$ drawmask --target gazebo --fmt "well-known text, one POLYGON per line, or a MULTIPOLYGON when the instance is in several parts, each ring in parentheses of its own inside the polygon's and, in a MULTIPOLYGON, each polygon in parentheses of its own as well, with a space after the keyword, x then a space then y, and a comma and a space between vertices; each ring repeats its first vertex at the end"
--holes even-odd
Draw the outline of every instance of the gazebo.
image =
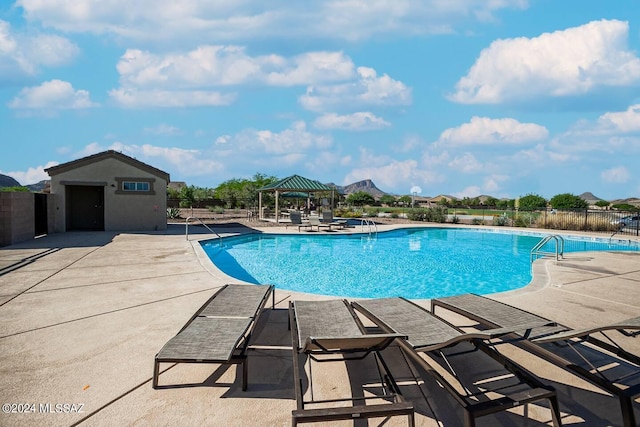
POLYGON ((279 181, 258 189, 259 195, 259 218, 264 220, 262 205, 262 192, 275 192, 275 214, 276 222, 279 222, 279 196, 284 193, 289 193, 293 192, 306 194, 308 199, 311 192, 322 191, 331 192, 332 196, 332 207, 334 203, 334 197, 336 189, 323 184, 318 181, 309 179, 298 175, 293 175, 279 181))

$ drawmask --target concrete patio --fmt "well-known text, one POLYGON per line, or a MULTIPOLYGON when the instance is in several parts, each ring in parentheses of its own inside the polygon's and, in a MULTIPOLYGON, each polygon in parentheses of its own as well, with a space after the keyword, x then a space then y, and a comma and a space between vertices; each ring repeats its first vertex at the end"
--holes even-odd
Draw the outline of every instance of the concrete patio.
MULTIPOLYGON (((140 233, 85 232, 56 234, 0 249, 0 403, 4 405, 0 418, 0 426, 86 426, 171 425, 288 426, 295 404, 287 308, 290 299, 321 299, 326 297, 276 290, 276 310, 265 311, 255 332, 249 357, 249 389, 243 393, 235 366, 189 365, 164 366, 160 378, 161 390, 151 388, 154 354, 172 337, 212 293, 225 283, 238 282, 213 268, 196 242, 212 235, 194 226, 189 240, 185 239, 183 226, 170 226, 166 232, 140 233), (5 413, 6 404, 23 405, 19 413, 5 413)), ((543 260, 535 262, 533 283, 520 290, 493 296, 498 299, 575 328, 626 319, 640 314, 640 253, 586 252, 567 255, 563 261, 543 260)), ((557 389, 564 425, 604 426, 622 424, 617 400, 569 374, 513 347, 504 351, 557 389)), ((417 426, 459 426, 463 413, 435 382, 426 375, 421 385, 402 382, 403 394, 415 404, 417 426)), ((522 411, 480 418, 478 426, 552 425, 547 407, 529 406, 525 418, 522 411)), ((359 376, 333 367, 326 374, 327 391, 351 386, 346 379, 359 376)), ((407 365, 390 349, 387 356, 393 372, 404 378, 407 365)), ((370 420, 369 425, 407 425, 406 417, 370 420)), ((253 230, 237 227, 215 228, 222 236, 253 230)), ((297 228, 271 227, 253 231, 298 233, 297 228)), ((640 339, 625 339, 633 352, 640 355, 640 339)), ((452 315, 449 320, 461 326, 469 322, 452 315)), ((362 421, 335 423, 341 425, 367 425, 362 421)), ((636 399, 635 415, 640 418, 640 405, 636 399)), ((389 229, 395 226, 381 226, 378 230, 389 229)))

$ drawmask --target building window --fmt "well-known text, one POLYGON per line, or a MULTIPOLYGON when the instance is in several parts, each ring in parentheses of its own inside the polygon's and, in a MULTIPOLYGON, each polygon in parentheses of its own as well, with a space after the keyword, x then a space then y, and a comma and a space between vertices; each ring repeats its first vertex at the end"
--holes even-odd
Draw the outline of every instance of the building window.
POLYGON ((116 177, 116 189, 115 194, 126 195, 155 195, 154 183, 155 179, 153 178, 131 177, 116 177))
POLYGON ((150 184, 151 183, 147 182, 124 181, 123 180, 122 187, 123 191, 149 192, 150 190, 150 184))

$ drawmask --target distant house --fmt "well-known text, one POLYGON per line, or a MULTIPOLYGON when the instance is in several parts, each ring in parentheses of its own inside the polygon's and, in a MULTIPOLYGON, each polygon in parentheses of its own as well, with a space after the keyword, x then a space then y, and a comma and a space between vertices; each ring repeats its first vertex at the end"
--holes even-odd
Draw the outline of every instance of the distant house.
POLYGON ((131 231, 162 230, 166 229, 166 189, 170 179, 169 174, 121 153, 110 150, 45 169, 51 178, 51 190, 54 205, 54 229, 49 232, 60 232, 76 230, 116 231, 131 231))
POLYGON ((447 202, 448 203, 454 202, 459 200, 459 199, 453 196, 447 195, 439 195, 435 197, 434 197, 429 200, 430 202, 435 204, 442 203, 443 200, 447 202))

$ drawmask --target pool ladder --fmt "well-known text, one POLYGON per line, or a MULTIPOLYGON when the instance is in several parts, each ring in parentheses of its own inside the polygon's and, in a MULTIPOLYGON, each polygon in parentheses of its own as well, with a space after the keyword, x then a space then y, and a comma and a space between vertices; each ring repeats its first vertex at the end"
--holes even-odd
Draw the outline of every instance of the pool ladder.
POLYGON ((222 237, 203 222, 202 219, 195 217, 188 217, 185 222, 185 232, 186 240, 189 240, 188 229, 189 231, 189 224, 191 220, 196 220, 202 224, 209 231, 217 236, 220 244, 220 247, 222 247, 222 237))
POLYGON ((361 228, 364 233, 365 226, 369 227, 368 228, 368 232, 370 238, 374 233, 377 237, 377 232, 378 232, 376 223, 372 220, 370 220, 366 218, 362 218, 361 221, 361 228))
POLYGON ((559 235, 548 235, 539 242, 534 247, 531 251, 531 264, 539 257, 550 256, 555 256, 557 262, 563 257, 564 251, 564 239, 559 235), (553 239, 555 242, 555 252, 548 252, 541 250, 545 245, 553 239))

